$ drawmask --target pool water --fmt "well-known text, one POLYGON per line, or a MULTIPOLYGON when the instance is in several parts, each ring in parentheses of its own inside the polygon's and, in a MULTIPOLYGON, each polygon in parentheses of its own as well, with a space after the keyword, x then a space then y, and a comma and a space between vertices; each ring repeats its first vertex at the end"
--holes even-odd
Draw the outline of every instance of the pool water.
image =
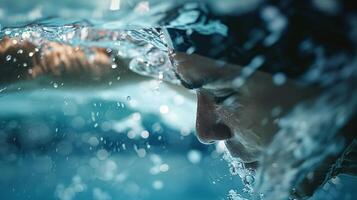
MULTIPOLYGON (((1 199, 96 199, 100 200, 113 199, 171 199, 176 200, 224 199, 235 200, 261 198, 260 193, 264 193, 263 199, 286 199, 294 182, 308 170, 314 169, 318 163, 328 156, 339 152, 343 141, 333 140, 338 130, 355 112, 357 95, 355 88, 346 82, 334 85, 312 105, 299 104, 280 123, 280 130, 263 156, 260 169, 251 173, 240 166, 241 160, 228 157, 223 142, 208 146, 199 143, 195 136, 195 97, 193 93, 185 91, 174 85, 178 83, 172 71, 169 56, 173 46, 167 36, 166 28, 174 28, 186 31, 188 36, 193 30, 206 35, 214 34, 227 35, 227 27, 218 21, 201 22, 201 13, 196 10, 197 3, 180 4, 175 1, 140 0, 69 1, 53 2, 41 0, 31 1, 15 0, 10 3, 4 0, 0 0, 0 36, 19 37, 39 44, 48 40, 86 48, 94 46, 103 47, 130 61, 129 68, 138 74, 156 77, 157 79, 120 77, 97 86, 78 87, 51 80, 42 80, 0 85, 0 187, 1 199), (168 18, 164 12, 182 6, 176 14, 176 18, 168 18), (328 130, 320 127, 333 122, 337 124, 328 130), (297 133, 292 137, 285 137, 292 132, 297 133), (312 160, 303 164, 299 161, 312 160), (270 167, 277 163, 279 167, 270 167), (172 83, 163 83, 167 80, 172 83)), ((311 199, 356 199, 357 193, 354 189, 357 182, 356 177, 340 175, 323 185, 311 199)), ((326 85, 333 82, 335 75, 330 75, 328 69, 318 68, 318 72, 312 71, 304 77, 306 82, 312 81, 313 76, 326 85)), ((242 1, 236 9, 249 9, 260 1, 242 1)), ((229 14, 234 7, 216 7, 221 12, 229 14)), ((356 73, 352 65, 339 75, 343 76, 347 72, 356 73)), ((328 61, 322 57, 317 60, 317 65, 328 61)), ((236 5, 233 0, 225 5, 236 5)), ((206 0, 214 6, 216 1, 206 0)))

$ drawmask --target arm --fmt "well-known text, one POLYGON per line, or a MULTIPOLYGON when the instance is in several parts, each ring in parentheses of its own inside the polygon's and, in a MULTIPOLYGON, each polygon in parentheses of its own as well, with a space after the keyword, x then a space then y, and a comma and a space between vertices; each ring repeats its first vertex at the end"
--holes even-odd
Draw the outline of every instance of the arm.
POLYGON ((54 42, 46 42, 40 46, 38 46, 28 41, 21 41, 20 39, 4 37, 0 42, 0 83, 9 83, 22 80, 28 80, 35 79, 41 76, 47 75, 59 79, 74 78, 82 80, 99 80, 111 74, 113 70, 111 67, 112 62, 109 55, 102 48, 90 48, 90 54, 89 56, 80 48, 54 42))

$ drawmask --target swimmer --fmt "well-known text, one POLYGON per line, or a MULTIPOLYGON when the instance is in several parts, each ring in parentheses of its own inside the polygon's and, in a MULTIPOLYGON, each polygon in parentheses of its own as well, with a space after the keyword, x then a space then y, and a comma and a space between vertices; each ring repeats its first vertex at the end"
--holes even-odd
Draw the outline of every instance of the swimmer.
MULTIPOLYGON (((244 67, 194 54, 189 54, 177 52, 172 58, 175 63, 175 72, 184 87, 196 90, 197 96, 197 107, 196 130, 197 136, 202 143, 209 144, 219 141, 224 141, 227 148, 233 157, 238 157, 245 162, 246 167, 255 168, 259 167, 259 159, 264 149, 268 147, 278 130, 277 121, 287 113, 298 103, 302 101, 313 101, 323 89, 318 87, 303 87, 289 79, 282 85, 276 85, 273 81, 272 75, 258 70, 250 77, 246 81, 238 90, 234 81, 241 74, 244 67), (280 112, 275 115, 271 115, 273 108, 279 108, 280 112)), ((55 79, 76 79, 79 83, 86 80, 98 82, 119 73, 111 68, 112 62, 108 53, 99 48, 92 48, 95 57, 91 60, 87 57, 82 49, 53 42, 45 44, 46 48, 40 48, 38 52, 35 45, 27 41, 23 41, 13 44, 13 39, 5 38, 0 42, 1 82, 6 83, 16 82, 16 80, 34 80, 42 76, 49 76, 55 79), (9 55, 13 58, 9 61, 5 58, 9 55), (22 63, 28 64, 25 68, 22 63), (33 52, 33 56, 27 56, 33 52), (16 58, 16 62, 11 61, 16 58)), ((333 165, 337 158, 328 158, 320 170, 324 172, 316 179, 312 187, 304 187, 300 193, 293 194, 297 197, 311 196, 316 188, 322 183, 329 168, 333 165)), ((333 173, 336 177, 339 173, 356 174, 356 169, 347 166, 336 169, 333 173)), ((350 141, 353 128, 349 128, 348 132, 344 134, 350 141)), ((349 155, 345 163, 356 161, 348 161, 349 155)), ((350 154, 354 156, 354 150, 350 154)))
MULTIPOLYGON (((317 58, 315 50, 319 47, 328 51, 328 55, 339 54, 345 54, 349 59, 355 50, 354 44, 348 36, 345 31, 335 31, 345 27, 338 16, 327 19, 328 15, 317 11, 310 5, 305 5, 301 3, 280 4, 274 3, 265 3, 256 8, 236 16, 215 16, 229 27, 228 37, 222 37, 218 35, 202 35, 193 32, 185 42, 172 46, 175 52, 171 57, 174 71, 184 87, 195 90, 197 94, 197 107, 196 130, 199 140, 204 143, 209 144, 219 141, 224 141, 232 156, 241 158, 248 167, 255 168, 259 166, 259 160, 274 138, 279 128, 278 123, 281 117, 288 113, 300 102, 314 102, 321 93, 327 89, 317 84, 312 84, 308 86, 299 83, 298 78, 311 67, 317 58), (248 71, 247 66, 251 67, 254 71, 245 79, 236 79, 248 71), (195 48, 194 53, 187 51, 183 45, 188 43, 195 48), (304 42, 317 47, 312 49, 300 47, 304 42), (274 82, 274 76, 278 73, 282 80, 274 82), (280 29, 269 30, 275 24, 281 25, 280 29), (236 26, 237 21, 242 23, 236 26), (274 115, 272 110, 277 110, 274 115), (277 22, 273 19, 282 20, 277 22)), ((37 51, 35 45, 25 41, 14 44, 10 38, 6 38, 1 41, 0 53, 1 61, 1 82, 29 79, 34 79, 43 75, 50 75, 54 77, 71 76, 99 80, 107 75, 111 75, 111 64, 110 55, 100 48, 92 48, 92 58, 86 57, 82 49, 56 43, 49 42, 37 51), (8 54, 19 61, 15 64, 6 60, 8 54), (22 48, 25 56, 15 55, 22 48), (27 67, 22 67, 20 63, 28 63, 27 67), (35 51, 32 57, 26 56, 35 51)), ((293 197, 300 198, 311 196, 321 184, 325 183, 328 179, 342 173, 356 175, 356 141, 354 132, 355 128, 354 117, 346 124, 340 135, 346 139, 345 151, 339 155, 329 157, 315 170, 316 176, 311 180, 305 178, 292 194, 293 197), (342 164, 338 167, 333 167, 340 158, 342 164)), ((180 37, 185 38, 184 31, 169 29, 168 36, 173 41, 180 37)))
MULTIPOLYGON (((201 15, 199 19, 208 23, 212 20, 218 20, 228 27, 227 36, 223 36, 219 33, 207 35, 194 31, 188 35, 186 31, 168 28, 168 39, 172 44, 173 52, 171 58, 176 76, 186 88, 195 90, 197 94, 197 107, 196 130, 198 138, 204 143, 210 144, 219 141, 223 141, 233 157, 238 157, 245 162, 247 167, 257 168, 263 155, 269 147, 279 130, 279 121, 288 114, 300 103, 313 104, 321 95, 332 87, 319 82, 317 77, 310 84, 303 80, 304 74, 316 67, 320 51, 329 61, 325 62, 323 68, 336 71, 332 76, 337 77, 337 69, 343 69, 356 59, 356 48, 355 37, 351 37, 352 29, 349 18, 356 9, 347 1, 340 2, 339 13, 333 14, 311 3, 296 1, 264 1, 246 10, 230 14, 220 14, 219 3, 212 3, 208 7, 211 12, 206 13, 206 9, 194 9, 200 11, 201 15), (338 56, 343 56, 342 62, 331 62, 338 56)), ((337 137, 344 138, 345 145, 342 151, 337 155, 326 157, 314 171, 297 185, 291 193, 292 198, 305 198, 313 195, 317 188, 339 174, 357 175, 357 142, 355 133, 356 127, 356 112, 338 132, 337 137)), ((340 81, 345 81, 352 89, 355 82, 355 72, 351 72, 350 76, 343 80, 336 80, 336 84, 340 81)))

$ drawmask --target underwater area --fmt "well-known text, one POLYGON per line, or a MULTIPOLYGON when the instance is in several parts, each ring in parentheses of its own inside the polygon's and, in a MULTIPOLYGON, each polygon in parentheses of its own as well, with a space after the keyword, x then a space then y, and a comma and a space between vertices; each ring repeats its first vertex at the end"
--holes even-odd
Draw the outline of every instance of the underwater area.
MULTIPOLYGON (((79 77, 54 78, 43 76, 29 80, 23 79, 19 74, 14 81, 0 69, 0 114, 0 200, 19 200, 55 199, 64 200, 154 200, 158 199, 187 200, 274 200, 299 199, 322 200, 357 200, 356 153, 357 141, 353 132, 351 142, 338 137, 341 129, 355 121, 357 106, 357 56, 346 53, 331 56, 326 48, 318 46, 311 40, 299 41, 300 48, 315 55, 312 67, 298 79, 303 86, 318 84, 324 89, 314 102, 298 102, 286 114, 282 109, 285 105, 271 108, 271 115, 281 117, 274 122, 279 127, 267 146, 259 156, 259 167, 255 168, 232 153, 224 139, 209 145, 200 142, 197 123, 200 96, 195 94, 199 89, 185 85, 185 80, 179 74, 172 56, 177 51, 183 51, 189 55, 210 52, 205 48, 206 37, 221 38, 230 38, 231 27, 225 24, 226 16, 237 15, 251 11, 264 4, 265 0, 204 0, 200 1, 150 0, 100 0, 95 1, 73 0, 54 1, 50 0, 0 0, 0 40, 9 39, 11 45, 19 45, 25 40, 35 44, 34 51, 16 50, 15 54, 5 55, 0 67, 21 61, 17 55, 33 58, 36 53, 53 48, 46 46, 48 41, 83 50, 86 58, 93 61, 100 52, 94 48, 101 48, 111 61, 107 75, 104 79, 88 79, 79 77), (342 158, 352 155, 349 174, 329 172, 311 196, 302 198, 290 196, 306 178, 311 178, 324 160, 342 154, 341 158, 336 160, 333 168, 339 169, 345 162, 342 158), (197 34, 204 35, 195 43, 186 44, 186 39, 197 34), (212 18, 210 11, 221 17, 222 21, 212 18), (175 36, 184 33, 183 37, 175 36)), ((248 32, 251 37, 244 47, 220 52, 209 58, 226 58, 227 51, 250 49, 261 39, 266 47, 273 47, 285 33, 285 27, 289 27, 289 21, 273 6, 264 6, 259 16, 268 26, 268 35, 261 36, 259 31, 248 32)), ((242 71, 231 83, 237 91, 257 72, 265 67, 269 56, 249 55, 242 71)), ((314 0, 312 5, 333 15, 339 12, 338 2, 334 0, 314 0)), ((275 86, 289 85, 288 74, 281 73, 279 68, 269 81, 275 86)), ((354 29, 349 33, 354 51, 357 44, 357 14, 349 16, 354 29)), ((223 45, 213 39, 214 51, 218 52, 223 45)), ((223 104, 233 104, 228 94, 223 104)), ((28 70, 28 62, 20 63, 22 69, 28 70)), ((221 77, 218 83, 225 83, 227 77, 221 77)), ((288 92, 277 96, 290 96, 288 92)), ((34 77, 37 72, 29 70, 34 77)), ((268 105, 269 100, 262 98, 268 105)))

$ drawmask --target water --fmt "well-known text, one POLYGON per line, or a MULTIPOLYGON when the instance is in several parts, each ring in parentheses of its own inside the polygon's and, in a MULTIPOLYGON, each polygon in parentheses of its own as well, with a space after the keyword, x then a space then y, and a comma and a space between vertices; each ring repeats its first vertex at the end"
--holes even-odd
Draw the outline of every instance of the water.
POLYGON ((87 89, 77 89, 61 87, 55 88, 50 86, 41 90, 23 89, 18 92, 7 92, 12 88, 5 88, 0 99, 1 138, 0 160, 0 192, 3 198, 10 199, 121 199, 158 199, 162 198, 183 199, 218 199, 225 196, 225 191, 241 184, 239 179, 234 180, 230 179, 228 168, 216 150, 199 143, 193 134, 195 117, 191 111, 196 108, 194 99, 189 100, 162 83, 157 90, 155 81, 145 79, 138 82, 125 84, 120 83, 87 89), (130 102, 126 99, 130 93, 130 102))
POLYGON ((298 184, 298 181, 303 179, 309 171, 317 167, 327 156, 339 153, 345 142, 336 136, 338 129, 345 124, 345 122, 354 112, 352 108, 356 107, 357 98, 356 93, 350 93, 348 86, 342 83, 336 85, 328 92, 322 95, 318 101, 312 105, 302 105, 298 106, 286 117, 280 123, 281 129, 264 155, 262 164, 258 174, 257 190, 267 194, 264 199, 287 199, 290 189, 298 184), (284 183, 273 181, 284 180, 284 183), (273 191, 268 193, 264 191, 273 191), (333 126, 329 126, 332 122, 333 126))
MULTIPOLYGON (((169 58, 172 48, 171 41, 167 40, 165 27, 186 30, 188 35, 194 30, 207 35, 215 33, 225 36, 228 28, 218 21, 202 22, 198 20, 200 14, 195 9, 200 5, 189 3, 169 21, 163 14, 177 5, 176 1, 75 1, 63 1, 52 4, 40 0, 31 3, 17 0, 12 4, 21 6, 16 8, 7 2, 0 1, 5 7, 0 9, 1 36, 8 36, 29 40, 40 46, 48 40, 85 48, 95 46, 104 48, 130 61, 129 69, 142 75, 157 77, 158 81, 143 81, 139 90, 129 84, 119 86, 114 81, 96 89, 96 93, 86 89, 70 89, 55 81, 42 90, 32 90, 32 85, 23 84, 0 87, 0 104, 2 156, 1 169, 1 193, 9 199, 35 199, 53 197, 57 199, 142 199, 181 198, 183 193, 186 199, 287 199, 292 189, 327 156, 338 154, 344 141, 335 138, 338 131, 356 111, 357 93, 355 86, 356 61, 351 61, 348 66, 336 72, 325 67, 326 63, 337 62, 342 58, 327 58, 322 50, 317 50, 316 68, 308 72, 302 79, 305 85, 315 83, 332 87, 312 105, 300 104, 279 122, 280 130, 262 157, 261 166, 256 171, 245 167, 239 159, 233 158, 218 143, 215 149, 198 144, 193 135, 195 116, 191 114, 195 107, 194 101, 187 101, 163 84, 162 80, 178 83, 169 58), (26 177, 28 168, 34 171, 25 183, 13 177, 26 177), (34 186, 38 179, 49 184, 41 187, 34 186), (21 132, 21 127, 25 127, 27 131, 21 132), (188 170, 180 171, 185 165, 188 170), (172 195, 172 191, 178 191, 176 195, 172 195), (7 140, 13 140, 9 146, 7 140)), ((355 178, 339 176, 320 189, 311 199, 343 198, 352 199, 357 196, 352 187, 357 183, 355 178)), ((276 17, 278 21, 270 20, 271 15, 281 15, 268 8, 263 13, 272 30, 278 30, 267 39, 266 44, 272 44, 280 37, 281 31, 287 23, 283 17, 276 17)), ((235 80, 238 88, 264 61, 264 57, 256 57, 244 74, 235 80)), ((276 74, 273 81, 279 86, 285 83, 285 74, 276 74)), ((243 4, 242 11, 255 6, 258 0, 243 4)), ((228 8, 217 7, 218 12, 230 12, 228 8)), ((122 66, 111 65, 113 70, 122 66)), ((11 61, 11 56, 7 56, 6 61, 11 61)), ((195 52, 193 47, 188 53, 195 52)))

